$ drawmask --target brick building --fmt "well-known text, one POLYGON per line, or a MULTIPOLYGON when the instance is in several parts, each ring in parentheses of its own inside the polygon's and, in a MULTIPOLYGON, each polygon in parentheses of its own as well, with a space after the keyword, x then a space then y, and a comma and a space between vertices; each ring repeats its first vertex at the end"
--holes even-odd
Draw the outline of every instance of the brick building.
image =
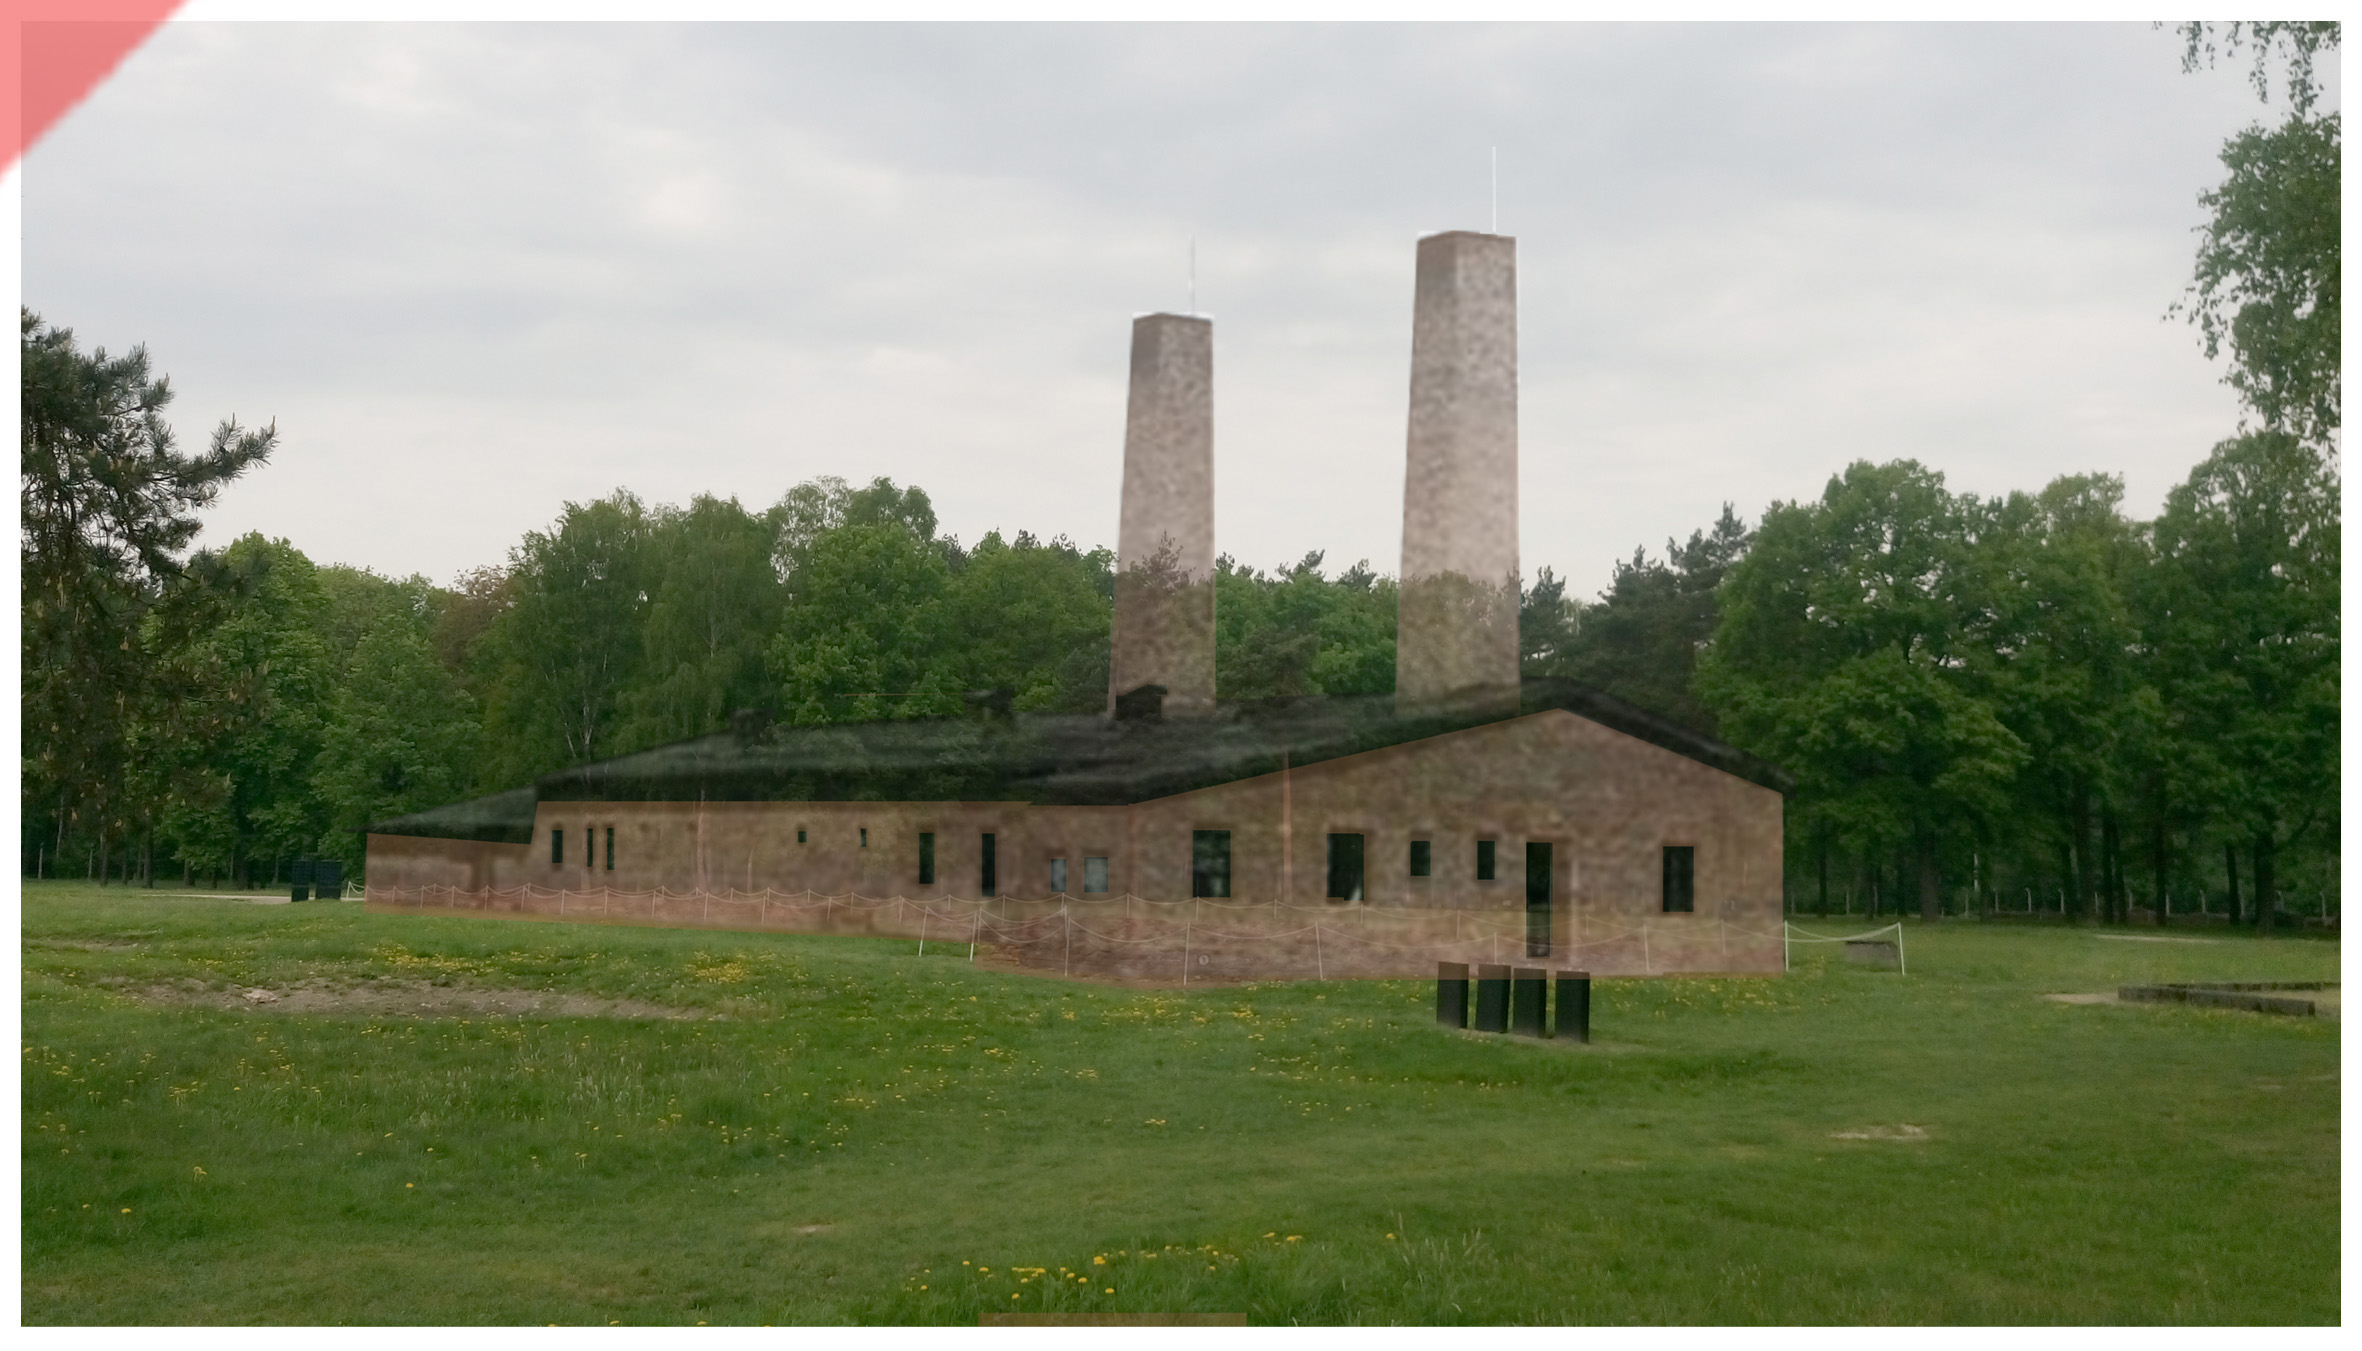
POLYGON ((368 837, 368 896, 375 907, 727 927, 870 932, 971 941, 1037 966, 1180 978, 1432 974, 1435 960, 1548 960, 1605 974, 1779 971, 1784 775, 1730 747, 1570 680, 1521 680, 1516 667, 1514 242, 1454 233, 1420 241, 1397 695, 1236 703, 1216 699, 1212 623, 1211 324, 1190 315, 1136 320, 1108 714, 1021 714, 987 694, 956 718, 796 728, 741 714, 730 730, 543 776, 533 786, 379 824, 368 837))

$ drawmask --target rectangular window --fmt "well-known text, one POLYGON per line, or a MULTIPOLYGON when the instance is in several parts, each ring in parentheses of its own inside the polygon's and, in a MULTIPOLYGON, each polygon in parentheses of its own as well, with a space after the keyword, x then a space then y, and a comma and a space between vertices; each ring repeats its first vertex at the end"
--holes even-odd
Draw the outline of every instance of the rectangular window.
POLYGON ((551 833, 551 862, 553 866, 563 864, 563 829, 553 827, 551 833))
POLYGON ((859 846, 862 848, 868 848, 868 830, 864 827, 859 829, 859 846))
POLYGON ((1063 895, 1067 893, 1068 875, 1068 861, 1062 857, 1050 861, 1050 890, 1053 895, 1063 895))
POLYGON ((921 885, 932 885, 935 881, 935 836, 933 832, 920 832, 918 838, 919 861, 918 866, 918 880, 921 885))
POLYGON ((606 850, 605 871, 613 872, 615 865, 615 828, 611 826, 605 829, 605 846, 606 850))
POLYGON ((996 836, 990 832, 981 834, 980 891, 983 897, 993 897, 997 895, 996 836))
POLYGON ((1478 881, 1492 881, 1496 879, 1496 841, 1488 839, 1481 839, 1476 842, 1476 877, 1478 881))
POLYGON ((1230 831, 1193 831, 1192 868, 1192 896, 1196 898, 1226 898, 1230 896, 1231 859, 1230 854, 1230 831))
POLYGON ((798 828, 796 832, 796 841, 799 845, 807 843, 807 832, 805 828, 798 828))
POLYGON ((1332 834, 1327 835, 1327 898, 1357 903, 1364 898, 1364 837, 1359 834, 1332 834))
POLYGON ((1410 842, 1409 863, 1409 872, 1411 877, 1427 877, 1431 875, 1431 842, 1427 840, 1414 840, 1410 842))
POLYGON ((1109 892, 1109 859, 1103 856, 1086 856, 1084 860, 1084 894, 1105 894, 1109 892))
POLYGON ((1665 846, 1663 850, 1663 911, 1669 913, 1689 913, 1694 911, 1694 846, 1665 846))

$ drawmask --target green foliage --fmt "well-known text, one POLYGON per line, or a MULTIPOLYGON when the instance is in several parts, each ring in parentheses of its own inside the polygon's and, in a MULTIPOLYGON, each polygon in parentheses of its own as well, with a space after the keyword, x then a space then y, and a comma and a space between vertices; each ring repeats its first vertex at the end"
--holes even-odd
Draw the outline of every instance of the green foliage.
POLYGON ((1394 579, 1377 576, 1363 559, 1332 579, 1320 572, 1324 554, 1315 550, 1287 569, 1266 574, 1224 555, 1216 562, 1216 663, 1219 698, 1231 700, 1384 693, 1393 690, 1398 589, 1394 579))
POLYGON ((735 501, 698 496, 685 511, 661 507, 654 515, 646 547, 650 601, 643 626, 644 663, 624 702, 632 712, 617 749, 640 748, 703 734, 723 724, 732 709, 769 706, 770 685, 764 663, 764 639, 776 622, 786 593, 772 562, 777 533, 772 523, 748 513, 735 501))
POLYGON ((773 675, 781 687, 785 720, 801 724, 939 715, 955 711, 964 685, 956 655, 948 649, 950 572, 942 550, 898 521, 879 524, 843 524, 819 533, 802 551, 787 584, 789 596, 783 622, 767 649, 773 675))
MULTIPOLYGON (((954 715, 964 692, 1006 687, 1020 709, 1089 712, 1105 707, 1114 574, 1109 551, 990 532, 971 548, 940 534, 932 500, 917 486, 814 478, 759 514, 711 496, 652 510, 627 493, 567 506, 552 526, 448 587, 311 563, 285 542, 253 537, 179 561, 203 502, 272 445, 226 423, 207 456, 178 457, 143 355, 91 354, 25 315, 25 868, 111 876, 110 847, 219 881, 264 883, 287 858, 322 850, 351 860, 370 822, 472 794, 509 789, 569 764, 720 730, 736 708, 766 708, 795 723, 954 715)), ((2337 891, 2338 484, 2329 454, 2297 429, 2254 433, 2220 445, 2149 525, 2125 518, 2119 480, 2081 474, 1986 501, 1947 492, 1941 476, 1911 461, 1853 464, 1814 502, 1773 504, 1752 533, 1731 508, 1656 559, 1638 550, 1589 605, 1546 568, 1520 598, 1520 644, 1528 674, 1573 676, 1766 756, 1798 776, 1788 807, 1790 880, 1860 898, 1917 893, 1923 913, 2004 894, 2124 921, 2134 897, 2188 911, 2243 868, 2267 900, 2283 878, 2315 901, 2337 891)), ((1398 585, 1361 562, 1331 578, 1317 552, 1272 573, 1217 560, 1215 643, 1224 700, 1384 694, 1394 688, 1398 585)))
POLYGON ((1982 693, 2027 751, 2015 800, 2018 817, 2060 852, 2062 874, 2071 882, 2070 912, 2084 914, 2095 896, 2093 825, 2130 797, 2129 773, 2146 749, 2137 743, 2133 684, 2140 677, 2128 591, 2148 561, 2140 530, 2120 514, 2122 484, 2111 476, 2063 476, 2034 496, 2016 492, 1980 508, 1967 503, 1976 537, 1977 596, 1983 612, 1972 620, 1979 647, 1990 659, 1976 662, 1982 693))
POLYGON ((1113 554, 1104 548, 1085 553, 1064 537, 1045 545, 1024 531, 1009 543, 992 531, 981 539, 948 585, 949 641, 959 654, 963 684, 974 689, 1006 687, 1015 692, 1014 708, 1033 711, 1098 712, 1106 706, 1113 554))
POLYGON ((196 868, 261 883, 277 875, 279 861, 309 854, 327 827, 326 809, 314 787, 316 765, 341 667, 330 638, 329 603, 312 563, 288 542, 251 534, 234 541, 220 558, 221 579, 206 598, 210 621, 187 646, 187 662, 199 674, 192 702, 199 705, 210 734, 178 746, 195 789, 175 798, 164 813, 161 829, 181 858, 196 868))
POLYGON ((472 760, 480 730, 474 703, 453 674, 436 660, 423 614, 394 610, 382 612, 353 648, 330 706, 314 782, 324 806, 328 829, 316 848, 323 855, 342 859, 353 876, 361 876, 365 860, 364 833, 375 822, 461 799, 472 786, 472 760))
POLYGON ((162 414, 174 396, 165 378, 151 378, 144 347, 111 359, 104 348, 81 352, 70 330, 52 327, 29 311, 20 311, 20 645, 23 734, 20 793, 28 804, 38 803, 59 840, 70 827, 94 839, 94 855, 129 831, 153 824, 144 804, 123 792, 130 775, 148 772, 131 758, 143 722, 171 721, 177 687, 150 681, 146 643, 152 611, 183 571, 179 556, 200 530, 196 515, 227 483, 268 458, 277 445, 275 427, 250 432, 225 419, 202 454, 182 455, 162 414))
POLYGON ((1752 537, 1727 503, 1711 529, 1693 532, 1686 545, 1667 540, 1665 561, 1654 561, 1638 548, 1629 562, 1616 563, 1610 587, 1595 606, 1572 605, 1563 599, 1563 585, 1545 568, 1522 606, 1521 624, 1527 674, 1565 676, 1581 680, 1710 735, 1717 731, 1716 712, 1696 694, 1695 673, 1699 656, 1712 639, 1721 616, 1716 595, 1725 573, 1747 551, 1752 537))
POLYGON ((1976 638, 1964 622, 1989 608, 1969 546, 1972 503, 1953 498, 1938 475, 1910 460, 1879 466, 1860 461, 1829 483, 1820 501, 1768 507, 1746 557, 1731 567, 1722 595, 1723 619, 1699 671, 1701 691, 1718 709, 1733 742, 1779 762, 1798 777, 1798 805, 1810 825, 1858 848, 1909 846, 1919 865, 1924 906, 1939 858, 1992 828, 2008 802, 2007 787, 2026 759, 2025 745, 1975 692, 1976 638))
POLYGON ((529 533, 511 553, 509 575, 513 597, 479 640, 490 676, 485 697, 484 787, 507 787, 543 773, 623 749, 619 736, 627 695, 644 666, 650 522, 641 501, 624 490, 588 504, 567 503, 553 530, 529 533))
POLYGON ((1435 1028, 1431 984, 1369 981, 1143 991, 1010 975, 913 942, 368 915, 357 905, 252 906, 32 884, 23 901, 21 1271, 27 1324, 975 1324, 983 1312, 1238 1312, 1256 1324, 2329 1324, 2340 1320, 2340 1025, 2156 1004, 2068 1007, 2041 996, 2179 979, 2337 980, 2338 944, 2231 937, 2210 945, 2133 943, 1999 924, 1912 929, 1907 979, 1805 947, 1784 979, 1597 981, 1592 1048, 1435 1028))
POLYGON ((2341 426, 2340 113, 2318 116, 2294 115, 2277 129, 2250 128, 2231 139, 2221 155, 2228 174, 2223 184, 2199 198, 2211 214, 2203 230, 2187 311, 2212 359, 2227 344, 2232 361, 2224 378, 2269 430, 2283 430, 2321 445, 2341 426))
POLYGON ((2207 355, 2213 359, 2227 342, 2233 358, 2225 379, 2268 430, 2285 431, 2323 446, 2340 425, 2340 241, 2341 115, 2312 113, 2323 90, 2315 59, 2340 48, 2341 26, 2328 21, 2192 22, 2181 24, 2185 73, 2215 64, 2218 48, 2229 56, 2250 45, 2255 56, 2251 79, 2259 101, 2269 101, 2271 58, 2284 59, 2291 114, 2276 130, 2253 126, 2230 139, 2221 154, 2229 177, 2199 200, 2209 210, 2187 303, 2178 306, 2200 330, 2207 355))
POLYGON ((2157 562, 2143 595, 2145 624, 2163 704, 2181 718, 2181 737, 2198 769, 2187 777, 2210 804, 2268 841, 2316 829, 2333 834, 2338 811, 2340 483, 2320 452, 2291 436, 2258 432, 2224 442, 2171 493, 2154 529, 2157 562))
POLYGON ((2219 53, 2235 56, 2244 45, 2253 47, 2254 61, 2250 79, 2259 100, 2268 102, 2270 62, 2276 54, 2287 64, 2286 86, 2292 106, 2300 115, 2309 111, 2324 90, 2315 72, 2316 59, 2324 52, 2334 52, 2340 47, 2341 25, 2333 21, 2236 21, 2225 23, 2190 21, 2177 26, 2185 45, 2182 66, 2186 74, 2214 64, 2219 53))

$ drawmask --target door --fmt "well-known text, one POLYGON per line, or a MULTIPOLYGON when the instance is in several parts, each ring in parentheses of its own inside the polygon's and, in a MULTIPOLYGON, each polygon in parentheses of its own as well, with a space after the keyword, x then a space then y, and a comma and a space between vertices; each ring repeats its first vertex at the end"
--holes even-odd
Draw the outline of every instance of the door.
POLYGON ((1549 957, 1551 950, 1551 900, 1553 865, 1553 845, 1546 842, 1528 842, 1526 846, 1526 955, 1530 957, 1549 957))

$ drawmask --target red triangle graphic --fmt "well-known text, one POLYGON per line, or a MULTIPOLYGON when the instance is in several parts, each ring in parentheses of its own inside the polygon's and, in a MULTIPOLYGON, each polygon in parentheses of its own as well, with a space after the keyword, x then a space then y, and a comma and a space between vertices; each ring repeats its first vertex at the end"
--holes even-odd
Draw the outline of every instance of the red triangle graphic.
POLYGON ((0 23, 0 66, 19 86, 0 114, 13 120, 7 142, 7 159, 0 163, 0 172, 13 165, 33 143, 79 102, 180 5, 181 0, 7 0, 8 15, 0 23))

